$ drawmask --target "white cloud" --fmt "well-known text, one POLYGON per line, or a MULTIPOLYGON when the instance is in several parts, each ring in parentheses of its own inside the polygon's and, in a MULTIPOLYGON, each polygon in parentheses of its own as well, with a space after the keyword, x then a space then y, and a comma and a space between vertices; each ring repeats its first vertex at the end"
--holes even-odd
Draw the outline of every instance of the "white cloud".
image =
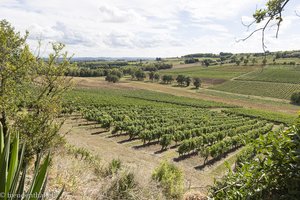
MULTIPOLYGON (((126 1, 118 0, 104 0, 100 1, 88 0, 43 0, 2 0, 0 4, 0 18, 7 19, 20 31, 30 30, 29 42, 33 47, 37 39, 42 39, 46 41, 59 41, 67 44, 68 50, 78 56, 169 56, 182 55, 187 53, 200 52, 239 51, 245 52, 250 51, 261 51, 260 37, 258 35, 243 43, 236 43, 235 39, 240 38, 249 34, 241 23, 241 18, 245 22, 251 22, 251 16, 257 5, 262 6, 265 1, 257 0, 173 0, 130 0, 126 1)), ((271 38, 267 40, 269 49, 281 47, 285 50, 296 46, 294 42, 287 42, 290 34, 294 40, 298 42, 300 19, 293 14, 296 7, 300 11, 300 5, 295 3, 290 5, 288 12, 282 25, 279 40, 274 40, 273 30, 269 30, 267 34, 271 38)))

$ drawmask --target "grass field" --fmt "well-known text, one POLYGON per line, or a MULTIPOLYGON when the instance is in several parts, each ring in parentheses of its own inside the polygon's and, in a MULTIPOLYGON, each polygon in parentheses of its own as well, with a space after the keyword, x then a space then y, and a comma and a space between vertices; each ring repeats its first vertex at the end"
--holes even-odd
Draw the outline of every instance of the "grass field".
POLYGON ((247 81, 228 81, 228 82, 212 87, 211 89, 219 90, 234 93, 249 95, 262 96, 275 98, 284 99, 290 99, 291 95, 295 92, 300 91, 300 85, 296 84, 281 83, 269 82, 247 81))
POLYGON ((258 67, 254 66, 212 66, 208 67, 198 66, 192 66, 194 67, 180 68, 167 70, 163 70, 159 72, 162 74, 168 74, 176 76, 180 74, 189 76, 194 77, 206 78, 219 79, 229 80, 230 79, 252 71, 256 69, 258 67))
POLYGON ((290 83, 299 84, 300 82, 300 67, 298 66, 272 66, 268 66, 262 71, 263 70, 258 70, 251 73, 246 74, 245 76, 241 76, 236 79, 237 80, 259 81, 271 82, 284 83, 290 83))

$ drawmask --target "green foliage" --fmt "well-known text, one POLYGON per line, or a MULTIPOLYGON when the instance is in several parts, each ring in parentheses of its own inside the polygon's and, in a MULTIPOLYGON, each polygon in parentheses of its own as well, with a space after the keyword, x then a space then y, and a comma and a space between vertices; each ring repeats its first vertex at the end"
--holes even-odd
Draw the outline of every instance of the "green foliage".
POLYGON ((182 171, 173 164, 169 163, 165 161, 160 164, 154 171, 152 175, 152 178, 157 181, 163 189, 165 194, 168 199, 181 199, 182 196, 184 191, 184 182, 183 175, 182 171))
POLYGON ((119 81, 120 78, 116 75, 110 74, 108 74, 105 79, 106 81, 115 83, 119 81))
POLYGON ((136 199, 138 200, 138 196, 136 196, 137 191, 135 190, 138 190, 138 183, 136 182, 134 174, 129 172, 123 172, 125 173, 118 174, 114 179, 112 183, 107 190, 105 194, 105 196, 107 199, 118 200, 122 199, 127 200, 132 200, 136 199))
POLYGON ((201 86, 201 79, 199 78, 194 78, 193 83, 196 89, 199 89, 201 86))
POLYGON ((255 150, 255 154, 254 158, 242 159, 234 172, 230 171, 221 181, 217 181, 210 191, 211 196, 217 199, 294 199, 298 199, 300 194, 300 154, 299 150, 300 146, 299 131, 300 126, 299 123, 286 130, 278 132, 271 132, 254 141, 252 145, 255 150))
MULTIPOLYGON (((21 150, 19 143, 19 135, 17 134, 11 144, 10 139, 11 135, 8 133, 4 142, 4 137, 3 128, 0 122, 0 195, 1 193, 0 200, 21 199, 31 199, 29 200, 46 199, 44 194, 47 182, 47 174, 48 168, 50 164, 50 159, 49 155, 45 158, 44 162, 40 165, 40 161, 41 157, 39 155, 35 164, 36 164, 33 176, 28 188, 25 182, 27 171, 26 163, 23 162, 24 157, 25 145, 22 145, 21 150), (27 190, 25 193, 25 189, 27 190)), ((57 199, 59 199, 63 192, 63 189, 58 196, 57 199)))
POLYGON ((145 71, 144 73, 142 70, 138 70, 135 72, 135 76, 137 80, 141 81, 145 79, 146 77, 145 71))
POLYGON ((171 143, 173 139, 173 135, 169 134, 166 134, 162 136, 160 142, 161 147, 162 145, 162 150, 166 149, 170 144, 171 146, 171 143))
POLYGON ((106 171, 106 175, 108 176, 116 174, 121 168, 122 167, 121 160, 119 159, 113 159, 109 164, 107 169, 106 171))
POLYGON ((292 94, 291 98, 291 102, 295 104, 300 105, 300 92, 296 92, 292 94))
POLYGON ((172 83, 174 79, 173 79, 172 75, 163 75, 162 78, 162 82, 165 84, 171 84, 172 83))
POLYGON ((64 75, 72 65, 70 63, 66 53, 62 53, 64 45, 60 44, 52 44, 53 51, 47 59, 41 59, 31 54, 28 45, 26 44, 27 32, 25 37, 21 37, 7 21, 3 20, 0 23, 0 61, 1 65, 0 80, 0 120, 3 126, 4 136, 10 126, 12 133, 20 133, 20 139, 28 145, 25 151, 25 160, 29 159, 38 154, 42 153, 59 144, 60 138, 58 134, 58 130, 61 124, 55 120, 61 113, 62 109, 62 101, 63 95, 70 87, 70 79, 66 78, 64 75))

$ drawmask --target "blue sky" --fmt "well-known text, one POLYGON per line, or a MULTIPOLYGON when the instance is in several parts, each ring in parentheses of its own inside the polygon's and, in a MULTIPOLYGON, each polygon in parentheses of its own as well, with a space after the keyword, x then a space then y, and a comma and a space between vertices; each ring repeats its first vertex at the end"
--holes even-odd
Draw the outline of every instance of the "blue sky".
MULTIPOLYGON (((245 37, 251 32, 242 25, 241 21, 250 22, 252 14, 257 7, 263 7, 267 0, 150 0, 103 0, 99 1, 91 0, 2 0, 0 4, 0 19, 8 19, 18 31, 25 32, 26 29, 31 33, 28 42, 33 50, 37 47, 37 40, 41 39, 44 44, 44 52, 48 53, 48 42, 58 41, 66 44, 69 53, 74 53, 76 57, 85 56, 105 56, 114 57, 129 56, 158 57, 179 56, 191 53, 206 52, 218 53, 223 52, 262 52, 260 34, 256 35, 245 42, 235 42, 241 38, 245 37)), ((291 0, 284 13, 285 17, 278 40, 274 36, 274 29, 268 29, 266 43, 269 51, 300 49, 300 17, 295 16, 295 11, 300 11, 300 3, 295 0, 291 0)))

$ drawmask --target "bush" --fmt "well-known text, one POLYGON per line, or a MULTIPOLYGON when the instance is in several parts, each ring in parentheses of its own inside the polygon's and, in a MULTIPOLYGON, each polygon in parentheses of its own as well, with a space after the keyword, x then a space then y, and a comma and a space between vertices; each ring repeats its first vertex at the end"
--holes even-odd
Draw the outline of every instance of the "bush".
POLYGON ((106 174, 107 176, 116 174, 121 168, 122 164, 121 166, 121 160, 119 159, 113 159, 109 164, 108 169, 107 167, 106 174))
POLYGON ((164 193, 168 200, 169 199, 180 199, 182 196, 184 191, 184 187, 183 182, 184 184, 183 178, 183 174, 181 170, 179 169, 173 164, 166 162, 162 162, 159 167, 155 169, 152 175, 152 178, 157 181, 158 181, 162 188, 164 193))
POLYGON ((295 92, 297 93, 293 93, 291 97, 291 102, 294 104, 300 105, 300 92, 295 92))
POLYGON ((119 199, 129 200, 134 199, 138 199, 136 194, 138 189, 138 185, 135 179, 135 177, 133 173, 130 173, 126 172, 123 174, 119 174, 121 175, 116 176, 112 183, 106 192, 107 193, 103 196, 107 197, 104 199, 121 200, 119 199))
POLYGON ((300 153, 300 140, 299 136, 300 132, 300 124, 299 122, 293 126, 291 126, 286 130, 279 130, 279 132, 271 132, 265 135, 261 136, 251 144, 250 153, 243 154, 243 158, 240 157, 239 162, 234 172, 229 167, 229 173, 220 180, 216 182, 210 191, 210 196, 217 200, 222 199, 299 199, 300 191, 300 167, 299 163, 300 153))

